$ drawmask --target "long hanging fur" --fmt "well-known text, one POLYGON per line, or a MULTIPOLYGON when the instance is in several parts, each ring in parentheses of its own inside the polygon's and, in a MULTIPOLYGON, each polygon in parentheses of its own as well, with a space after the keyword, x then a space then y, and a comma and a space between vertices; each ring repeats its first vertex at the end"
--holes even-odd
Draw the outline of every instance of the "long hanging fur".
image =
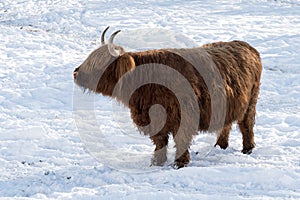
MULTIPOLYGON (((155 75, 157 68, 161 66, 167 66, 175 70, 187 80, 192 88, 199 107, 199 119, 198 131, 213 131, 217 132, 218 139, 216 143, 223 149, 227 148, 230 129, 233 122, 238 122, 238 124, 243 136, 243 153, 250 153, 255 146, 253 128, 255 119, 256 105, 258 97, 260 84, 260 79, 262 68, 261 60, 258 51, 245 42, 241 41, 233 41, 231 42, 219 42, 203 45, 202 47, 189 49, 167 49, 153 50, 138 52, 123 52, 117 57, 111 56, 108 51, 106 44, 96 50, 73 72, 76 73, 75 82, 80 86, 98 93, 115 98, 130 108, 131 116, 134 122, 144 134, 149 135, 156 147, 152 164, 157 165, 163 165, 167 159, 166 154, 166 148, 168 143, 169 133, 173 134, 177 149, 176 153, 175 164, 179 168, 187 165, 190 160, 188 149, 191 142, 192 138, 198 132, 186 128, 184 134, 176 135, 182 121, 192 121, 193 114, 182 116, 179 101, 169 87, 153 83, 143 85, 130 92, 130 88, 134 88, 137 80, 141 81, 155 75), (201 53, 198 58, 199 63, 206 63, 205 59, 212 60, 222 78, 222 91, 226 103, 225 107, 226 111, 223 124, 217 123, 210 128, 212 113, 212 98, 207 86, 202 75, 195 69, 193 65, 179 54, 193 54, 194 52, 201 53), (151 122, 149 111, 152 106, 157 104, 161 105, 165 110, 166 115, 165 123, 157 134, 153 134, 150 129, 142 129, 151 123, 154 128, 160 126, 161 120, 155 121, 155 115, 151 122), (120 92, 131 96, 126 98, 115 94, 117 84, 120 92), (143 73, 143 70, 137 71, 147 65, 147 74, 143 73), (127 80, 122 83, 121 79, 127 80), (130 73, 134 74, 131 78, 130 73)), ((167 82, 171 82, 173 87, 182 84, 179 80, 170 73, 166 72, 165 78, 167 82)), ((183 94, 184 102, 189 103, 190 96, 183 94)), ((197 110, 195 107, 190 110, 197 110)))

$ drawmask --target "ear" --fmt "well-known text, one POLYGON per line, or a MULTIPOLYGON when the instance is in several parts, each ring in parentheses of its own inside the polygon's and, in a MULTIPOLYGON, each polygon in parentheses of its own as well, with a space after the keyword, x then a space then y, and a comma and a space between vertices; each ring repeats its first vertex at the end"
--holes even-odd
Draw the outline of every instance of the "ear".
POLYGON ((116 76, 117 80, 123 76, 126 73, 135 69, 135 62, 132 56, 129 55, 125 53, 118 58, 116 62, 116 76))

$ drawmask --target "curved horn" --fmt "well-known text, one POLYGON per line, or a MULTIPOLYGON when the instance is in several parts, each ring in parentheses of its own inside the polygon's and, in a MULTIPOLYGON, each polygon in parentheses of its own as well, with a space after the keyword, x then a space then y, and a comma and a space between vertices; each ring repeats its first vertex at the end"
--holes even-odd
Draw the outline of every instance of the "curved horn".
POLYGON ((108 30, 110 26, 108 26, 103 32, 101 36, 101 45, 105 45, 105 34, 107 30, 108 30))
POLYGON ((110 36, 108 43, 110 44, 114 43, 113 42, 114 37, 122 30, 119 30, 115 32, 110 36))

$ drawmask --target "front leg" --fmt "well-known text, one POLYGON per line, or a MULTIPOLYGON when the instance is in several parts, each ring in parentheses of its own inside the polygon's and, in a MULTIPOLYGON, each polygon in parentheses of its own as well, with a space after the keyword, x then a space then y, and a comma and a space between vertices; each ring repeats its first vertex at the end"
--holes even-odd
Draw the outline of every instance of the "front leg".
POLYGON ((167 149, 168 141, 169 137, 167 133, 160 132, 155 135, 150 137, 153 142, 156 146, 154 153, 154 156, 151 163, 155 166, 163 166, 164 164, 167 160, 167 149))
POLYGON ((186 134, 173 134, 174 139, 176 146, 176 153, 175 158, 174 167, 178 169, 184 167, 185 167, 189 164, 190 160, 190 156, 189 149, 192 139, 192 135, 186 134))
POLYGON ((189 150, 184 151, 183 153, 179 151, 178 150, 177 148, 176 153, 176 158, 174 163, 174 167, 177 169, 185 167, 189 164, 190 160, 190 155, 189 150), (181 153, 178 153, 179 152, 181 153))
POLYGON ((215 145, 215 146, 219 145, 221 148, 222 149, 226 149, 228 147, 228 143, 230 131, 232 126, 232 124, 228 124, 230 125, 224 126, 222 130, 217 133, 218 137, 217 141, 215 145))

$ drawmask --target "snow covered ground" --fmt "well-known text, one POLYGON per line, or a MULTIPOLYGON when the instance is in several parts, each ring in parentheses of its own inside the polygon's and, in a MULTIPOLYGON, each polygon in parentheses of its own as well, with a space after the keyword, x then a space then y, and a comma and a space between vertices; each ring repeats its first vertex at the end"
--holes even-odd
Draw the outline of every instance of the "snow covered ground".
POLYGON ((176 0, 156 1, 152 0, 136 1, 97 0, 93 1, 75 0, 64 1, 60 0, 0 0, 0 198, 11 197, 22 199, 225 199, 300 199, 300 6, 300 0, 244 0, 190 1, 176 0), (248 42, 260 51, 263 63, 263 70, 261 90, 257 111, 255 130, 256 147, 251 155, 243 155, 240 151, 242 147, 241 135, 236 127, 232 129, 229 147, 226 151, 213 147, 215 137, 200 133, 194 140, 191 150, 191 164, 186 168, 176 170, 168 166, 172 161, 173 149, 171 144, 169 148, 170 159, 165 167, 150 167, 151 153, 154 147, 148 138, 140 136, 133 124, 126 109, 107 98, 91 94, 87 97, 74 85, 72 72, 100 42, 101 31, 108 25, 112 26, 110 32, 122 29, 115 42, 131 50, 168 47, 191 47, 214 41, 240 39, 248 42), (77 96, 94 101, 97 121, 96 127, 105 135, 104 140, 115 147, 115 153, 107 152, 99 146, 89 146, 84 135, 78 127, 73 109, 73 103, 77 96), (103 151, 99 155, 91 154, 93 150, 103 151), (133 163, 127 162, 126 159, 132 159, 133 163))

